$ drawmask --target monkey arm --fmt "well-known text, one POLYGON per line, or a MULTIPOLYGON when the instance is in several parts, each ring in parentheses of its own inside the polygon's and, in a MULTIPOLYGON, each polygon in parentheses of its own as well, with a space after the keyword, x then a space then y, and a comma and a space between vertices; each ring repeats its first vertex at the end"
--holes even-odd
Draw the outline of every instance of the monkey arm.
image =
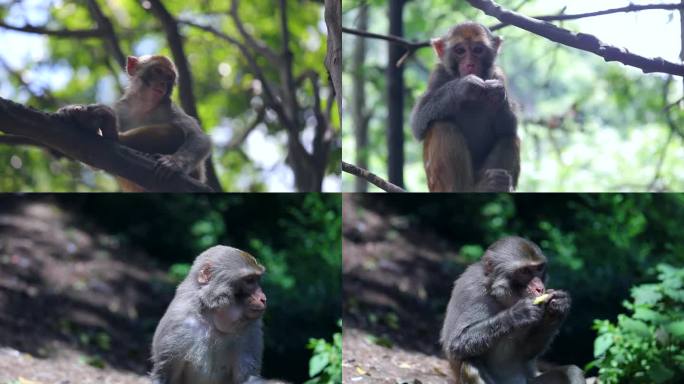
MULTIPOLYGON (((453 358, 467 358, 479 356, 485 354, 499 340, 513 331, 515 323, 509 310, 502 311, 491 317, 481 317, 481 320, 474 321, 459 330, 459 326, 455 328, 451 335, 448 335, 445 345, 449 355, 453 358)), ((478 312, 483 313, 482 309, 475 305, 461 315, 466 318, 458 321, 465 321, 470 312, 476 313, 478 312)))
POLYGON ((469 97, 473 90, 478 88, 478 84, 473 84, 473 80, 479 79, 481 83, 480 87, 484 90, 484 82, 480 79, 473 76, 467 76, 463 78, 455 78, 448 73, 442 65, 438 65, 430 78, 427 89, 425 93, 418 102, 412 112, 411 119, 411 126, 414 137, 420 140, 424 138, 430 123, 436 120, 440 120, 453 118, 460 107, 461 102, 469 97))
POLYGON ((201 129, 196 121, 190 117, 185 117, 172 123, 182 130, 184 134, 184 141, 173 155, 172 155, 176 162, 183 172, 187 174, 191 172, 202 162, 208 157, 211 151, 211 139, 201 129))

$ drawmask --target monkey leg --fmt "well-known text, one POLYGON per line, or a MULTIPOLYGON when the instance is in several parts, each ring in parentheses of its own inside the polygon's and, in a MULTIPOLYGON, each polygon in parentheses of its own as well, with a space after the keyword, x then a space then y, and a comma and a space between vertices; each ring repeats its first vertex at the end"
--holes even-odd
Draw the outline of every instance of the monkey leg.
POLYGON ((558 366, 550 369, 538 376, 530 380, 529 383, 534 384, 585 384, 585 379, 583 371, 578 367, 574 365, 568 365, 564 366, 558 366))
MULTIPOLYGON (((122 144, 141 152, 156 154, 171 154, 175 153, 185 140, 185 136, 184 131, 171 123, 143 126, 119 133, 119 140, 122 144)), ((116 177, 121 189, 125 192, 146 192, 144 188, 133 182, 124 178, 116 177)))
POLYGON ((473 189, 474 181, 473 169, 471 157, 465 138, 456 125, 452 123, 438 121, 432 123, 426 134, 423 153, 424 165, 430 192, 458 192, 469 191, 473 189))
POLYGON ((520 142, 516 135, 512 135, 499 138, 494 147, 487 156, 477 175, 477 182, 476 189, 480 191, 489 192, 509 192, 517 186, 518 179, 520 172, 520 142))

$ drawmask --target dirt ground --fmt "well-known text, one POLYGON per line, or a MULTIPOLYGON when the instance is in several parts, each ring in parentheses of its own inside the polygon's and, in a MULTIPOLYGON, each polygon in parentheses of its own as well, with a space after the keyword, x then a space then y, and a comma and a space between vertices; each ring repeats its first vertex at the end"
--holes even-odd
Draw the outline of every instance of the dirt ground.
POLYGON ((0 383, 123 383, 149 383, 146 374, 150 367, 148 360, 152 333, 173 294, 173 287, 165 277, 163 269, 151 262, 143 252, 127 247, 116 238, 103 232, 83 218, 70 215, 47 199, 0 199, 0 383))
POLYGON ((363 207, 363 199, 345 194, 343 208, 343 304, 344 322, 343 351, 343 383, 447 383, 448 366, 438 344, 442 318, 439 308, 446 308, 445 292, 449 292, 455 277, 460 271, 450 264, 445 266, 445 260, 458 260, 457 247, 434 235, 412 227, 406 219, 381 206, 363 207))

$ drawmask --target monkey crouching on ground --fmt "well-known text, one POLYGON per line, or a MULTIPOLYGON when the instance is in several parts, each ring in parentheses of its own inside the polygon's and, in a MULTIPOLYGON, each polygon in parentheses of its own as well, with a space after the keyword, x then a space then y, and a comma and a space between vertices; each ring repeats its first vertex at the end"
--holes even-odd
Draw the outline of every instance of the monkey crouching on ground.
POLYGON ((263 347, 261 318, 266 308, 266 297, 260 286, 260 279, 265 269, 254 257, 245 252, 226 246, 215 246, 205 251, 195 259, 188 275, 178 287, 175 296, 158 325, 153 339, 152 352, 153 369, 151 374, 154 384, 232 384, 269 382, 259 377, 261 368, 263 347))
POLYGON ((567 291, 546 289, 544 283, 546 276, 546 258, 535 243, 519 237, 507 237, 497 241, 488 248, 480 261, 468 267, 455 282, 441 333, 441 343, 448 359, 457 384, 585 384, 583 371, 574 365, 551 367, 542 373, 538 368, 536 359, 548 348, 570 310, 571 300, 567 291))
MULTIPOLYGON (((172 102, 171 96, 177 75, 176 68, 171 60, 161 55, 151 55, 139 57, 128 56, 126 70, 129 77, 129 85, 126 91, 113 110, 101 104, 85 105, 72 105, 61 108, 58 112, 59 115, 83 128, 101 132, 102 136, 120 141, 124 145, 145 153, 151 154, 156 162, 155 175, 159 180, 168 179, 174 172, 180 172, 195 178, 202 182, 206 182, 204 162, 211 152, 211 140, 202 130, 197 121, 172 102)), ((123 191, 132 192, 141 192, 145 189, 127 179, 116 177, 123 191)))
POLYGON ((452 27, 446 36, 432 40, 432 45, 440 61, 430 76, 426 91, 414 107, 411 118, 411 125, 414 136, 423 142, 423 157, 429 191, 434 192, 510 192, 516 187, 520 170, 519 140, 517 136, 517 121, 508 97, 503 73, 494 63, 502 42, 501 38, 493 35, 486 27, 478 23, 467 21, 452 27))

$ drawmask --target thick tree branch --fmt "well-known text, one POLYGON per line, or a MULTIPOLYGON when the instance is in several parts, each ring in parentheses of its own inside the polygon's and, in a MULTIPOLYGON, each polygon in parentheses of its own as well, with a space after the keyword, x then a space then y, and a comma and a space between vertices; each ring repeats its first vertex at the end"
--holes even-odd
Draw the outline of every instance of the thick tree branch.
POLYGON ((624 49, 602 43, 599 39, 590 34, 580 33, 574 33, 568 30, 557 27, 547 22, 540 21, 503 8, 491 0, 467 0, 472 6, 481 10, 485 13, 498 19, 502 22, 513 25, 558 43, 596 54, 606 61, 617 61, 640 69, 645 73, 660 72, 684 76, 684 65, 677 64, 660 58, 648 58, 632 53, 624 49))
POLYGON ((405 192, 407 191, 383 179, 369 171, 358 167, 354 165, 342 161, 342 170, 346 172, 356 176, 364 179, 373 184, 379 188, 387 192, 405 192))
POLYGON ((173 174, 168 180, 160 181, 155 176, 155 161, 132 149, 121 145, 116 142, 74 127, 69 126, 52 114, 44 113, 0 97, 0 130, 6 133, 22 136, 41 143, 66 155, 94 167, 130 180, 153 192, 212 192, 211 188, 192 178, 179 173, 173 174))

